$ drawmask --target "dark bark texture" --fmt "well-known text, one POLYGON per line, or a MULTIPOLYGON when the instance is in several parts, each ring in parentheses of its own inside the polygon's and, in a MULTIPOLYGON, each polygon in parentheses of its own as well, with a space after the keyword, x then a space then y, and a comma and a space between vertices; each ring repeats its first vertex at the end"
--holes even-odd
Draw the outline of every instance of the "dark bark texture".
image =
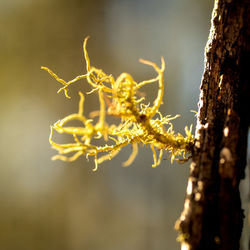
POLYGON ((244 213, 241 207, 239 187, 240 180, 244 178, 244 172, 246 164, 247 140, 250 112, 250 94, 249 81, 250 69, 249 65, 250 39, 249 35, 250 29, 250 0, 216 0, 212 16, 211 29, 205 51, 205 63, 199 103, 199 111, 197 117, 196 137, 186 195, 184 209, 179 219, 176 223, 176 228, 179 232, 182 249, 209 250, 221 249, 226 250, 238 250, 243 223, 244 213))

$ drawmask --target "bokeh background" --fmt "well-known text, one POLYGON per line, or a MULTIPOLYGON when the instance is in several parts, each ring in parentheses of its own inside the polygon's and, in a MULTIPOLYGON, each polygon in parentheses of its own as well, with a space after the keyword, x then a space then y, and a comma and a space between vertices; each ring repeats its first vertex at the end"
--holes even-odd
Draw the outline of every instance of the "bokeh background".
MULTIPOLYGON (((163 160, 158 168, 152 169, 152 154, 149 148, 141 148, 137 157, 132 166, 124 168, 120 165, 129 155, 131 148, 127 147, 112 161, 103 163, 97 172, 92 171, 94 164, 91 158, 89 162, 83 157, 72 163, 49 160, 55 154, 48 142, 50 124, 77 110, 78 102, 78 90, 88 91, 87 82, 82 81, 72 87, 70 91, 71 99, 66 99, 62 93, 56 94, 60 85, 44 71, 40 70, 40 66, 47 66, 56 72, 64 79, 69 80, 80 74, 85 74, 85 65, 82 54, 82 43, 85 37, 90 35, 88 49, 92 64, 117 77, 122 72, 129 72, 139 81, 152 77, 156 73, 149 67, 138 63, 139 57, 160 63, 160 57, 164 56, 166 63, 165 77, 167 84, 165 91, 164 104, 161 108, 162 114, 183 115, 174 123, 177 131, 182 132, 185 125, 195 124, 195 116, 190 110, 197 110, 200 81, 203 69, 203 52, 209 31, 213 1, 187 0, 13 0, 0 0, 0 110, 1 114, 0 131, 1 135, 0 148, 1 161, 0 176, 0 249, 9 250, 129 250, 148 250, 179 249, 179 244, 176 240, 177 234, 174 229, 174 225, 183 208, 188 170, 188 165, 171 165, 169 160, 163 160)), ((85 104, 85 113, 98 109, 97 95, 91 94, 85 104)), ((156 86, 146 89, 149 99, 153 99, 156 93, 156 86)))

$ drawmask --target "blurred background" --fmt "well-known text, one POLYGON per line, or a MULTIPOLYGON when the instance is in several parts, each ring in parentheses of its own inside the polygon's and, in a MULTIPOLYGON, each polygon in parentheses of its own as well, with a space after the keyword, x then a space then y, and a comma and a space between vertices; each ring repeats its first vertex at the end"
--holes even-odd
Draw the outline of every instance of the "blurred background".
MULTIPOLYGON (((79 98, 77 92, 89 90, 86 82, 82 81, 70 88, 71 99, 66 99, 62 93, 56 93, 60 85, 44 71, 40 70, 40 66, 47 66, 65 80, 69 80, 80 74, 85 74, 85 65, 82 52, 82 43, 85 37, 89 35, 88 49, 92 65, 116 76, 123 72, 131 73, 136 81, 140 81, 155 76, 155 72, 149 67, 138 63, 139 57, 160 63, 160 57, 164 56, 166 63, 165 77, 167 84, 165 91, 164 104, 161 108, 163 114, 182 114, 174 124, 178 132, 183 132, 184 126, 196 122, 194 115, 190 110, 197 110, 200 80, 203 72, 203 50, 208 37, 213 1, 187 0, 45 0, 0 0, 0 106, 1 118, 0 129, 1 133, 0 152, 1 157, 0 178, 0 249, 9 250, 86 250, 147 250, 180 249, 179 244, 176 240, 177 234, 174 229, 174 225, 183 208, 188 171, 188 165, 171 165, 170 160, 163 160, 158 168, 152 169, 152 154, 150 148, 141 148, 135 162, 127 168, 122 168, 121 163, 126 160, 131 151, 130 147, 125 148, 116 158, 100 165, 98 172, 93 172, 94 164, 93 160, 87 161, 84 156, 72 163, 66 163, 49 159, 57 152, 51 149, 48 141, 50 124, 77 110, 79 98)), ((85 104, 85 114, 98 108, 97 95, 91 94, 85 104)), ((153 100, 156 94, 156 86, 147 89, 149 99, 153 100)))

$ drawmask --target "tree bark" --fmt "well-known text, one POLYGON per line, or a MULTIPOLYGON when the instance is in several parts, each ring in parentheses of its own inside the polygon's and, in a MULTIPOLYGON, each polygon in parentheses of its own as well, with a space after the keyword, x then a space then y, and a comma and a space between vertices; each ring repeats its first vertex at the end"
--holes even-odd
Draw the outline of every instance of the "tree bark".
POLYGON ((196 131, 192 163, 191 162, 184 209, 179 219, 176 223, 176 228, 180 234, 179 238, 183 249, 208 250, 220 249, 227 250, 238 250, 243 223, 244 213, 241 207, 239 187, 240 180, 244 178, 244 172, 246 164, 247 138, 249 123, 250 94, 249 79, 250 69, 247 64, 250 53, 250 0, 216 0, 213 11, 210 32, 205 51, 205 66, 202 80, 196 131))

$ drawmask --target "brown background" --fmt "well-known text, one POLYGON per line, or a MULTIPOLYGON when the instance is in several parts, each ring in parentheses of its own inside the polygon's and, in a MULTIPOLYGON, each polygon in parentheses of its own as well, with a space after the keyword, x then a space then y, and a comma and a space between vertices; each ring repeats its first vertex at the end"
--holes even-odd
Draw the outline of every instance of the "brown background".
MULTIPOLYGON (((148 67, 138 64, 138 58, 144 58, 159 63, 162 55, 166 60, 165 78, 167 82, 164 100, 164 104, 161 108, 162 114, 183 115, 175 123, 177 131, 183 132, 184 126, 195 122, 194 114, 189 111, 197 108, 200 81, 203 69, 203 51, 209 31, 212 1, 160 0, 116 0, 96 1, 90 0, 0 0, 0 112, 1 116, 0 129, 1 136, 0 145, 1 162, 0 173, 0 249, 9 250, 146 250, 180 249, 176 240, 177 234, 173 229, 175 221, 182 210, 188 171, 187 165, 171 165, 169 161, 163 160, 161 165, 155 169, 150 168, 153 161, 150 148, 141 148, 133 165, 125 169, 120 165, 129 155, 131 148, 127 147, 114 159, 101 165, 98 172, 92 172, 94 164, 91 158, 89 164, 84 157, 73 163, 53 162, 49 159, 55 153, 48 144, 49 125, 69 114, 76 111, 78 100, 77 90, 88 91, 87 83, 82 82, 72 87, 70 93, 73 98, 69 101, 61 94, 56 94, 59 84, 45 72, 40 70, 41 65, 49 67, 67 80, 85 72, 85 66, 82 55, 82 41, 88 35, 92 36, 87 45, 92 64, 115 76, 125 71, 131 73, 137 81, 152 77, 155 72, 148 67)), ((85 107, 86 114, 98 107, 97 98, 93 93, 87 100, 85 107)), ((149 100, 153 100, 157 89, 153 86, 145 90, 149 93, 149 100)))

